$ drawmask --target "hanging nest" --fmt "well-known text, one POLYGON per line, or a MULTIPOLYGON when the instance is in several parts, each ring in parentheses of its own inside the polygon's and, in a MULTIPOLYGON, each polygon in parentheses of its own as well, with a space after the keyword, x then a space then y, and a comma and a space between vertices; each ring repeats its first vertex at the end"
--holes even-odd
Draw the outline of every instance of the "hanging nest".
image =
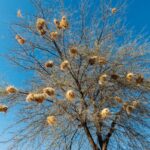
POLYGON ((0 112, 5 112, 6 113, 8 109, 9 108, 5 105, 0 104, 0 112))
POLYGON ((53 41, 58 39, 58 32, 51 32, 50 35, 51 40, 53 40, 53 41))
POLYGON ((47 98, 47 94, 43 93, 39 93, 41 94, 34 94, 34 101, 38 103, 43 103, 43 101, 47 98))
POLYGON ((66 93, 66 99, 69 101, 73 101, 75 98, 75 92, 72 90, 68 90, 66 93))
POLYGON ((18 43, 21 45, 25 44, 26 40, 25 42, 25 39, 18 35, 15 36, 17 37, 15 37, 18 43))
POLYGON ((46 30, 44 29, 40 29, 42 30, 38 30, 39 34, 43 36, 44 35, 46 34, 46 30))
POLYGON ((100 113, 100 115, 101 119, 105 119, 109 117, 111 113, 110 112, 109 108, 104 108, 100 113))
POLYGON ((117 80, 119 77, 119 75, 115 74, 114 72, 112 75, 111 73, 111 77, 113 80, 117 80))
POLYGON ((113 13, 111 14, 115 14, 117 11, 117 9, 116 8, 112 8, 111 12, 113 13))
POLYGON ((77 47, 71 47, 69 50, 69 52, 70 56, 74 57, 78 55, 78 51, 77 47))
POLYGON ((136 109, 140 104, 140 102, 136 100, 134 102, 133 100, 131 104, 133 107, 134 108, 136 109))
POLYGON ((126 107, 126 111, 129 116, 131 113, 134 109, 135 108, 131 105, 129 105, 126 107))
POLYGON ((13 94, 17 93, 17 89, 13 86, 10 86, 6 87, 6 92, 9 94, 13 94))
POLYGON ((44 88, 43 91, 44 93, 51 97, 53 97, 55 94, 55 89, 51 87, 46 87, 48 88, 44 88))
POLYGON ((45 68, 52 68, 54 66, 54 62, 50 60, 45 63, 45 68))
POLYGON ((55 116, 48 116, 46 121, 48 125, 53 126, 57 124, 57 120, 55 116))
POLYGON ((36 28, 40 35, 45 35, 46 34, 46 30, 44 28, 46 24, 46 21, 42 18, 38 18, 36 22, 36 28))
POLYGON ((69 28, 69 24, 66 18, 66 16, 63 16, 60 22, 60 27, 63 29, 68 29, 69 28))
POLYGON ((142 84, 144 80, 144 77, 142 75, 138 75, 138 77, 136 79, 136 83, 138 84, 142 84))
POLYGON ((117 101, 118 103, 122 103, 123 101, 120 97, 116 96, 114 97, 115 101, 117 101))
POLYGON ((34 101, 34 94, 33 93, 29 93, 26 98, 27 103, 28 102, 30 102, 34 101))
POLYGON ((46 21, 42 18, 38 18, 36 22, 36 26, 37 30, 39 30, 43 29, 46 23, 46 21))
POLYGON ((64 71, 68 69, 70 65, 69 66, 69 61, 67 60, 65 60, 61 63, 60 68, 63 72, 64 71))
POLYGON ((97 62, 101 65, 105 65, 107 62, 107 61, 105 57, 99 56, 97 61, 99 61, 97 62))
POLYGON ((89 64, 92 65, 96 64, 98 57, 99 56, 93 56, 89 58, 89 64))
POLYGON ((100 76, 99 79, 99 83, 100 85, 104 85, 107 81, 108 79, 108 75, 106 74, 104 74, 100 76))
POLYGON ((54 19, 54 23, 57 29, 62 29, 61 25, 60 27, 60 22, 56 19, 54 19))
POLYGON ((127 81, 129 82, 133 81, 134 77, 134 74, 130 72, 130 74, 129 72, 126 76, 127 81))
POLYGON ((17 11, 17 16, 18 18, 22 18, 23 17, 20 9, 17 11))
POLYGON ((129 104, 130 103, 127 102, 123 103, 123 107, 122 105, 123 110, 127 110, 126 109, 129 104))

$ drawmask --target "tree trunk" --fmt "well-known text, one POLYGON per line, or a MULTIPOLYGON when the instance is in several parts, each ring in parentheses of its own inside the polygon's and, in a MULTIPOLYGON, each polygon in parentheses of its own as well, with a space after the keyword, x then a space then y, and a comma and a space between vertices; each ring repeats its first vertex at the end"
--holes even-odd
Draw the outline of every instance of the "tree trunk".
POLYGON ((105 140, 102 145, 102 150, 107 150, 107 144, 108 144, 105 140))
POLYGON ((99 149, 95 143, 88 128, 85 124, 84 129, 84 130, 91 145, 93 149, 94 150, 99 150, 99 149))

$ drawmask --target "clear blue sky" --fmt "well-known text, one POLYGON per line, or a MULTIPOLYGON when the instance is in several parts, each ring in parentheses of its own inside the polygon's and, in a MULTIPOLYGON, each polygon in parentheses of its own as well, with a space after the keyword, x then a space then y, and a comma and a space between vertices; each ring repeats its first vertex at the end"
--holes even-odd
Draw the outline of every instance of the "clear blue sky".
MULTIPOLYGON (((4 53, 8 50, 12 48, 13 48, 13 44, 12 35, 10 35, 9 27, 10 23, 16 19, 16 11, 21 8, 22 12, 25 12, 32 13, 32 7, 28 0, 0 0, 0 54, 4 53)), ((145 30, 149 35, 150 33, 150 0, 132 0, 132 2, 129 0, 130 4, 127 10, 127 21, 128 27, 134 27, 135 33, 140 32, 145 26, 145 30)), ((20 70, 11 65, 7 60, 1 57, 0 58, 0 81, 5 80, 12 84, 13 84, 17 86, 21 86, 25 77, 25 73, 24 72, 20 72, 20 70)), ((7 115, 0 114, 0 132, 12 121, 14 116, 9 114, 14 111, 10 111, 7 115)), ((0 145, 0 150, 7 150, 7 145, 1 144, 0 145)))

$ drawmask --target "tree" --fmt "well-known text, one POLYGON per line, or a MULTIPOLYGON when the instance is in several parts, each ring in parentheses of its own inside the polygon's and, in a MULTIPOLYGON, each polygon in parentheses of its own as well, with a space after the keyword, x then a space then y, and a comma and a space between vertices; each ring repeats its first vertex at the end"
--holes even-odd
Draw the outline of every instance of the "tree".
POLYGON ((13 86, 2 87, 1 92, 1 101, 0 112, 7 112, 12 105, 16 105, 17 113, 17 119, 15 124, 10 126, 6 131, 10 130, 14 132, 9 140, 11 149, 36 149, 91 149, 96 150, 119 149, 149 149, 149 130, 150 126, 148 122, 150 106, 149 104, 150 88, 149 71, 150 73, 149 62, 149 47, 150 43, 148 37, 140 35, 133 35, 131 30, 125 27, 124 18, 126 3, 121 1, 116 4, 111 3, 111 0, 103 1, 96 0, 94 1, 82 0, 69 2, 61 0, 50 0, 43 1, 38 0, 32 1, 37 11, 35 14, 28 17, 19 10, 17 14, 19 18, 17 23, 13 24, 11 28, 17 42, 16 47, 6 56, 19 67, 21 67, 32 74, 22 89, 18 89, 13 86))

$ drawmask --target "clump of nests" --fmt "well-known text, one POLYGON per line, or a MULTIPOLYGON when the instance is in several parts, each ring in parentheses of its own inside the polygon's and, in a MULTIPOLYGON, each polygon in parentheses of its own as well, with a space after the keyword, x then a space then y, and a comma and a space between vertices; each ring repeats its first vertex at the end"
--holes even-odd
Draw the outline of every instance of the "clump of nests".
POLYGON ((138 85, 143 83, 144 81, 144 77, 143 76, 139 74, 135 74, 131 72, 129 72, 128 74, 127 72, 126 79, 128 82, 129 83, 136 82, 138 85))
POLYGON ((29 93, 26 98, 27 103, 28 102, 32 102, 33 101, 39 103, 43 103, 44 101, 45 99, 46 101, 47 96, 48 98, 47 94, 43 93, 29 93))
POLYGON ((140 102, 136 100, 132 101, 131 103, 127 102, 126 101, 123 105, 123 110, 125 110, 129 116, 133 111, 134 110, 140 106, 140 102))
POLYGON ((101 56, 98 56, 94 55, 96 56, 91 56, 89 59, 89 64, 92 65, 98 64, 103 65, 105 65, 107 63, 106 58, 101 56))
POLYGON ((98 64, 103 65, 105 65, 107 62, 106 58, 102 56, 98 56, 94 55, 95 56, 91 56, 89 59, 89 64, 92 65, 98 64))
POLYGON ((26 101, 29 102, 33 102, 42 103, 49 97, 54 97, 55 95, 55 89, 51 87, 45 87, 47 88, 43 88, 41 93, 29 93, 26 98, 26 101))

